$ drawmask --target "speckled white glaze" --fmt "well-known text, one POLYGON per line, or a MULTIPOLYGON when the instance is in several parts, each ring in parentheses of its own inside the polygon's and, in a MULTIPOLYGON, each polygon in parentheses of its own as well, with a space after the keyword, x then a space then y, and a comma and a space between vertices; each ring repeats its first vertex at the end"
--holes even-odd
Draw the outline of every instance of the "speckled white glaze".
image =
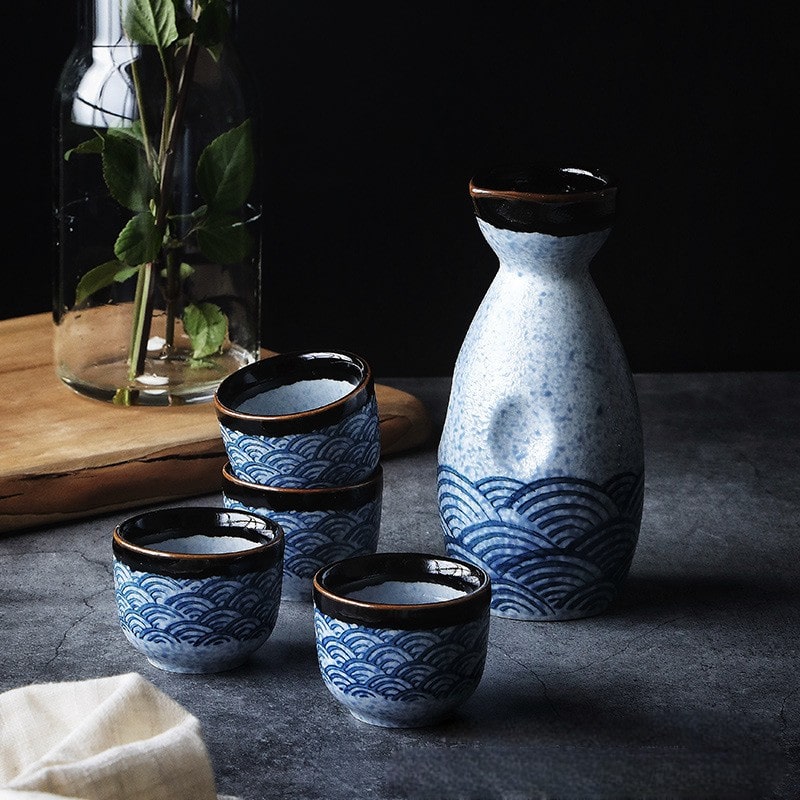
POLYGON ((589 273, 590 262, 608 236, 609 230, 562 236, 499 229, 479 218, 478 227, 499 258, 499 269, 468 330, 456 362, 446 419, 439 447, 439 505, 448 554, 482 565, 493 578, 493 614, 526 619, 565 619, 596 614, 607 607, 628 570, 639 531, 644 465, 642 435, 638 405, 629 366, 615 327, 589 273), (597 563, 574 551, 581 537, 591 536, 590 528, 625 529, 597 563), (553 567, 546 559, 560 548, 559 585, 542 584, 542 572, 553 567), (581 564, 563 566, 577 557, 581 564))

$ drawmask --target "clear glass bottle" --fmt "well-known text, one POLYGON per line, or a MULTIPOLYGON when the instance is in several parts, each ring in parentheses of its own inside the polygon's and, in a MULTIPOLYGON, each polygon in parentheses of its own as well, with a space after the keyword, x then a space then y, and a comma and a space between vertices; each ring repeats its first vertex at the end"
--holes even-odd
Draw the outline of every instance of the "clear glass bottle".
POLYGON ((237 6, 229 0, 148 0, 79 0, 78 39, 59 77, 55 94, 54 177, 54 233, 56 248, 53 298, 55 370, 62 381, 80 394, 125 405, 168 405, 208 401, 222 378, 260 357, 261 217, 259 150, 259 102, 255 88, 231 44, 237 6))

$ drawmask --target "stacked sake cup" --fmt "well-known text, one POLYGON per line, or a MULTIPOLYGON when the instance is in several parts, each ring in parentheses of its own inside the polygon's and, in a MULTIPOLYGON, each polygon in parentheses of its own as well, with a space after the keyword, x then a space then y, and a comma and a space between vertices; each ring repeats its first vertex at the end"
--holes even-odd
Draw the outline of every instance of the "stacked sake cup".
POLYGON ((213 401, 227 457, 222 474, 223 507, 254 513, 278 522, 285 534, 282 599, 311 602, 314 574, 325 565, 347 558, 372 554, 377 550, 382 505, 383 477, 378 410, 372 371, 364 359, 350 352, 296 352, 267 357, 244 367, 224 379, 217 388, 213 401))
POLYGON ((359 721, 382 727, 419 727, 442 722, 472 695, 482 677, 487 650, 491 586, 488 574, 478 567, 436 554, 405 552, 377 553, 383 491, 379 420, 373 375, 365 359, 348 352, 297 352, 268 357, 241 368, 223 380, 214 394, 214 405, 227 457, 222 472, 222 507, 196 507, 160 510, 135 516, 118 525, 114 535, 114 578, 120 624, 129 643, 158 668, 174 672, 220 672, 242 665, 271 635, 282 601, 306 602, 312 615, 320 674, 332 697, 359 721))

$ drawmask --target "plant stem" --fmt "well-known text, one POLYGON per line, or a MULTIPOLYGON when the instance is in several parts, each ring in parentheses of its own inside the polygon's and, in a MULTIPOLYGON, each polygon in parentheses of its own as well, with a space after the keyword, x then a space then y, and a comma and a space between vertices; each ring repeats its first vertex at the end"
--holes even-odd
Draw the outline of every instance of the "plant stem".
POLYGON ((143 369, 144 357, 146 353, 146 343, 149 338, 149 329, 152 307, 148 299, 151 295, 153 263, 143 264, 138 274, 134 304, 134 314, 131 337, 130 350, 131 356, 128 363, 128 381, 133 382, 143 369))
POLYGON ((171 250, 166 253, 166 311, 165 336, 167 352, 170 353, 174 345, 174 332, 176 313, 176 303, 179 292, 179 269, 178 260, 174 251, 171 250))
POLYGON ((149 140, 149 132, 146 118, 144 112, 144 105, 138 63, 135 59, 131 64, 131 72, 136 96, 136 100, 142 132, 142 142, 144 147, 146 159, 148 167, 152 168, 154 160, 151 144, 149 140))
MULTIPOLYGON (((166 196, 168 188, 167 176, 171 179, 172 175, 178 131, 184 115, 187 99, 198 51, 194 35, 189 38, 186 57, 180 77, 174 111, 171 117, 171 123, 167 132, 167 147, 164 157, 161 174, 161 197, 159 205, 159 212, 166 207, 166 196)), ((171 251, 167 256, 166 264, 168 293, 166 298, 167 312, 165 340, 169 351, 174 345, 174 329, 176 314, 177 289, 179 281, 179 261, 171 251)))
MULTIPOLYGON (((182 122, 197 57, 197 47, 193 33, 189 38, 186 55, 175 97, 172 80, 163 51, 159 49, 165 83, 165 101, 158 157, 159 175, 159 197, 155 222, 157 229, 165 229, 169 211, 169 195, 172 184, 177 138, 182 122)), ((134 321, 128 363, 128 377, 131 382, 143 372, 146 353, 146 346, 151 328, 155 283, 153 276, 154 262, 149 262, 140 269, 134 305, 134 321)), ((174 327, 176 315, 176 303, 178 292, 172 290, 177 286, 179 266, 176 259, 167 255, 165 266, 169 290, 166 298, 167 308, 167 327, 165 336, 168 348, 172 348, 174 344, 174 327)), ((143 115, 141 91, 138 79, 138 72, 133 72, 141 119, 143 115)))

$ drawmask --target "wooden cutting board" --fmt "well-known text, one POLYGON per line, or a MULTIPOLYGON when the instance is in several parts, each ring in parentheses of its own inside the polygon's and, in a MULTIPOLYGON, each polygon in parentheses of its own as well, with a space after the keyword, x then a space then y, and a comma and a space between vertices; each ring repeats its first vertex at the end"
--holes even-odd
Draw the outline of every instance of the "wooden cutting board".
MULTIPOLYGON (((221 470, 226 457, 212 403, 170 407, 122 407, 77 395, 56 377, 52 359, 52 315, 38 314, 0 321, 0 374, 4 380, 0 400, 0 534, 16 530, 51 526, 73 519, 221 491, 221 470)), ((379 383, 376 387, 383 457, 422 445, 430 435, 431 421, 425 406, 413 395, 379 383)))

